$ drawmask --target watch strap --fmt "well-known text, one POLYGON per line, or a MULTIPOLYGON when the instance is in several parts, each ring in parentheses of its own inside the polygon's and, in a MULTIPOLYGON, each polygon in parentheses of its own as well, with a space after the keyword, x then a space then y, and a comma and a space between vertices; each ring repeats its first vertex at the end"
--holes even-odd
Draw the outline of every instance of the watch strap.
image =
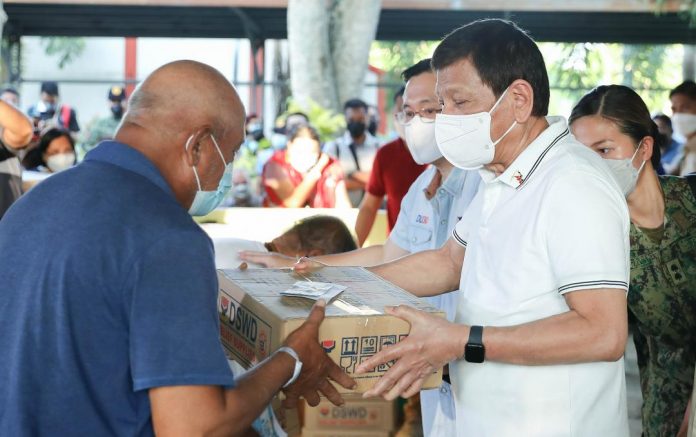
POLYGON ((470 332, 469 336, 468 343, 477 344, 481 344, 482 346, 482 339, 483 327, 481 326, 475 325, 470 327, 470 332))

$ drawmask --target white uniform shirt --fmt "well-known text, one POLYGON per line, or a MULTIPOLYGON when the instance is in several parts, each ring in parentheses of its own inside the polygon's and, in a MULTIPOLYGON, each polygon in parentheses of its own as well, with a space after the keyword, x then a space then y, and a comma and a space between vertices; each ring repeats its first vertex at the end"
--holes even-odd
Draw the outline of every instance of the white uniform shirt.
MULTIPOLYGON (((498 177, 486 170, 480 170, 484 183, 453 232, 454 239, 467 247, 460 282, 461 293, 455 321, 469 325, 512 326, 545 318, 569 311, 563 294, 577 290, 603 288, 627 289, 629 274, 629 216, 624 197, 603 161, 596 153, 575 140, 562 117, 548 117, 549 127, 498 177)), ((476 364, 459 360, 450 367, 457 408, 459 436, 588 436, 628 436, 624 365, 623 358, 616 362, 601 362, 567 365, 527 366, 488 362, 476 364)))
MULTIPOLYGON (((416 179, 403 199, 397 221, 389 237, 392 242, 403 249, 413 253, 440 248, 447 240, 451 234, 452 230, 473 198, 480 184, 481 179, 477 172, 454 168, 429 201, 424 193, 438 171, 435 167, 431 166, 416 179)), ((448 320, 453 321, 457 302, 457 292, 453 292, 426 298, 430 303, 446 312, 448 320)))

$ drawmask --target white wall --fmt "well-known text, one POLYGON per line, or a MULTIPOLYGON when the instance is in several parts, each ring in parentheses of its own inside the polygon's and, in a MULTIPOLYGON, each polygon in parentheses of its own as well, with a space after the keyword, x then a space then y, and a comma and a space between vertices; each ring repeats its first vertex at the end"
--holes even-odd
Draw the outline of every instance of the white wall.
MULTIPOLYGON (((86 45, 83 54, 61 69, 58 65, 59 57, 46 55, 39 37, 22 37, 22 76, 24 80, 31 81, 58 80, 61 100, 76 108, 78 115, 78 120, 82 126, 95 117, 108 114, 107 95, 111 84, 94 84, 60 83, 60 79, 81 80, 107 80, 117 84, 124 79, 125 40, 121 38, 85 38, 86 45)), ((22 110, 39 100, 40 82, 24 82, 20 88, 22 110)))
MULTIPOLYGON (((39 37, 22 37, 22 76, 25 81, 20 88, 22 109, 26 109, 38 100, 40 92, 40 81, 49 80, 58 81, 62 101, 72 106, 77 110, 79 123, 82 127, 95 118, 109 114, 107 98, 109 89, 112 85, 121 84, 125 78, 125 38, 85 38, 86 46, 83 54, 60 70, 58 66, 58 57, 46 55, 39 37), (109 82, 101 84, 73 83, 59 83, 66 79, 73 80, 103 80, 109 82)), ((167 38, 138 38, 136 52, 137 69, 136 78, 140 80, 165 63, 181 59, 190 59, 205 63, 217 69, 230 80, 249 81, 249 56, 250 48, 248 40, 222 39, 167 38)), ((248 87, 237 87, 243 102, 246 106, 249 99, 248 87)))

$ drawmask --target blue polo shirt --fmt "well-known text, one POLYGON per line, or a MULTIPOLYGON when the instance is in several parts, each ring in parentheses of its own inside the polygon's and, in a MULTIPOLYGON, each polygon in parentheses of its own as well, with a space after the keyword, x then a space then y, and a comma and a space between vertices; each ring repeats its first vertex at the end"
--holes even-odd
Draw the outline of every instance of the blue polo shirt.
POLYGON ((217 287, 212 242, 175 200, 173 193, 154 165, 141 152, 116 142, 103 142, 88 154, 84 162, 43 182, 17 201, 0 222, 0 248, 13 248, 0 262, 0 434, 16 436, 145 436, 153 434, 148 388, 178 385, 210 385, 231 386, 233 378, 220 344, 216 300, 217 287))

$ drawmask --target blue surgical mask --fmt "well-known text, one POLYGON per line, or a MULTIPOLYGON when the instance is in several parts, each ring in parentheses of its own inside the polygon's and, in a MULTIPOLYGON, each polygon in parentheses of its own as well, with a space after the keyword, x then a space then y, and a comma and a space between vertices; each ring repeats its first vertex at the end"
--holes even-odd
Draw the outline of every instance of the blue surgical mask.
MULTIPOLYGON (((192 204, 188 211, 191 216, 203 216, 208 214, 214 210, 222 201, 226 196, 232 186, 232 162, 226 163, 218 144, 213 135, 211 133, 211 138, 221 159, 225 165, 224 171, 219 183, 216 191, 204 191, 201 186, 200 179, 197 173, 196 166, 192 167, 198 187, 197 191, 192 204)), ((190 136, 185 147, 187 151, 193 136, 190 136)))

